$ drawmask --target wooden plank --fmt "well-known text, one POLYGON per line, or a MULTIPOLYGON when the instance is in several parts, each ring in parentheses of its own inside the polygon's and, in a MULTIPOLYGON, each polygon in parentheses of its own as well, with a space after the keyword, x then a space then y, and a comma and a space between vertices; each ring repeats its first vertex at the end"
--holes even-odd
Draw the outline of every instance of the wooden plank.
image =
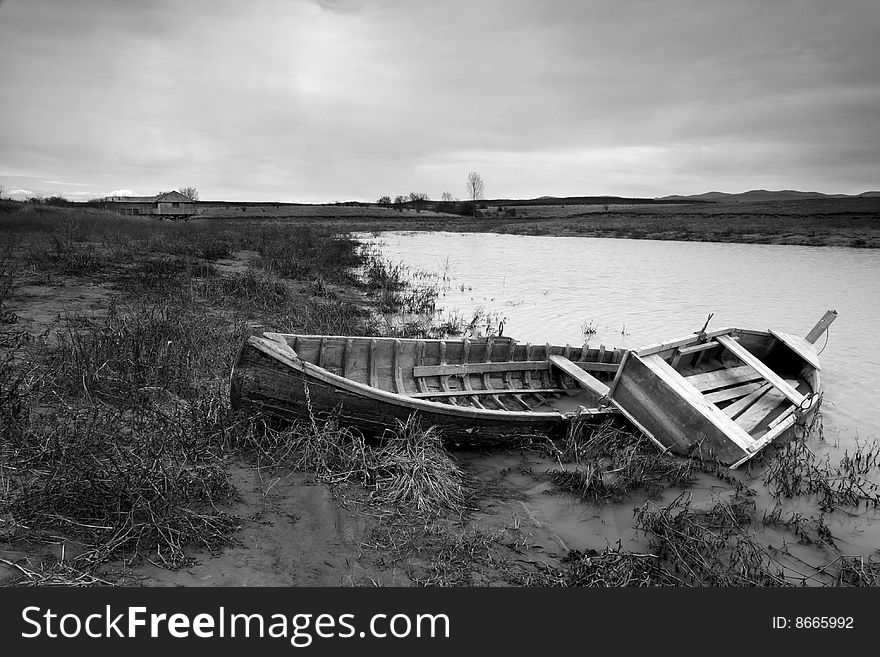
MULTIPOLYGON (((440 357, 440 365, 442 366, 447 364, 447 344, 445 340, 441 340, 439 343, 440 357)), ((444 392, 450 392, 451 390, 449 383, 449 375, 446 374, 439 377, 441 387, 444 392)), ((453 405, 458 405, 458 400, 456 396, 450 396, 448 399, 449 403, 453 405)))
POLYGON ((678 369, 682 355, 680 350, 677 350, 674 354, 672 359, 670 363, 673 369, 679 370, 678 369))
POLYGON ((325 367, 326 349, 326 337, 321 337, 318 356, 316 364, 320 367, 325 367))
POLYGON ((740 398, 750 393, 764 385, 762 380, 753 382, 704 394, 704 398, 709 402, 717 404, 722 402, 740 398))
POLYGON ((805 397, 796 390, 750 352, 730 336, 724 336, 718 336, 717 340, 741 360, 752 367, 785 396, 796 405, 802 404, 805 397))
POLYGON ((727 422, 735 427, 733 438, 717 424, 706 417, 708 412, 699 402, 700 393, 691 386, 671 381, 676 380, 681 382, 682 378, 664 362, 672 376, 663 375, 635 352, 628 352, 619 376, 615 381, 611 399, 616 407, 657 443, 678 454, 691 455, 695 449, 710 450, 712 456, 728 464, 741 459, 746 452, 746 446, 751 442, 750 437, 713 406, 715 414, 722 415, 727 422), (690 388, 690 393, 679 389, 679 385, 690 388), (697 403, 692 402, 692 396, 698 399, 697 403))
POLYGON ((345 340, 342 359, 343 363, 342 370, 343 368, 343 376, 351 379, 352 363, 354 356, 353 340, 349 338, 345 340))
MULTIPOLYGON (((697 339, 696 335, 692 334, 683 338, 662 343, 656 343, 651 345, 647 345, 641 348, 636 351, 637 355, 642 356, 646 356, 672 349, 695 344, 697 339)), ((715 338, 719 335, 730 333, 734 329, 730 328, 725 328, 717 331, 709 332, 705 334, 706 339, 711 339, 715 338)))
POLYGON ((402 394, 406 394, 402 373, 401 359, 400 357, 401 343, 399 339, 394 340, 393 355, 393 375, 395 392, 402 394))
POLYGON ((784 412, 768 424, 768 429, 771 429, 783 421, 787 419, 792 414, 797 412, 797 407, 792 405, 784 412))
MULTIPOLYGON (((526 343, 525 355, 526 361, 533 361, 533 351, 534 349, 531 343, 526 343)), ((523 377, 524 387, 531 387, 531 370, 524 370, 523 377)))
MULTIPOLYGON (((421 340, 417 341, 414 363, 418 364, 422 362, 424 356, 425 342, 421 340)), ((417 387, 421 393, 427 392, 428 388, 423 378, 415 376, 414 372, 413 372, 416 382, 417 387)))
MULTIPOLYGON (((541 371, 541 380, 543 387, 548 388, 552 385, 550 379, 550 373, 549 369, 541 371)), ((550 343, 546 343, 544 348, 545 352, 544 354, 545 358, 549 358, 551 354, 551 347, 550 343)))
MULTIPOLYGON (((512 380, 511 371, 507 369, 504 373, 503 379, 504 385, 508 388, 514 388, 512 380)), ((507 358, 508 361, 512 361, 515 352, 516 344, 513 342, 511 342, 508 349, 507 358)))
POLYGON ((443 392, 448 393, 453 393, 450 395, 448 395, 448 402, 454 405, 458 405, 458 399, 459 391, 452 391, 448 383, 448 377, 440 377, 440 382, 443 392))
POLYGON ((722 432, 741 449, 746 449, 752 441, 751 436, 715 406, 705 401, 702 395, 698 390, 682 377, 664 360, 658 354, 646 356, 643 360, 664 382, 677 391, 686 400, 709 422, 722 432))
POLYGON ((808 333, 805 337, 806 341, 812 344, 814 344, 828 328, 833 321, 837 318, 838 313, 834 310, 828 310, 820 320, 808 333))
POLYGON ((771 429, 763 435, 758 438, 749 449, 749 454, 730 466, 730 469, 735 469, 750 459, 762 449, 794 425, 796 421, 796 414, 787 414, 782 422, 771 427, 771 429))
POLYGON ((549 355, 548 358, 550 362, 571 377, 583 387, 601 398, 606 396, 609 391, 609 387, 591 375, 587 373, 574 363, 560 355, 549 355))
POLYGON ((533 407, 524 400, 521 395, 517 394, 510 394, 507 396, 512 397, 513 401, 525 410, 532 411, 533 407))
MULTIPOLYGON (((480 401, 478 397, 470 394, 473 390, 469 374, 465 374, 461 376, 463 388, 469 393, 466 399, 475 406, 482 409, 486 408, 480 401)), ((470 347, 471 343, 469 338, 465 337, 463 341, 461 360, 462 364, 467 364, 469 361, 470 347)))
POLYGON ((378 387, 378 364, 376 358, 376 346, 377 344, 375 339, 371 339, 369 345, 369 360, 368 367, 369 375, 368 382, 371 387, 378 387))
POLYGON ((719 345, 715 340, 695 345, 679 347, 677 351, 682 356, 700 352, 715 348, 719 345))
MULTIPOLYGON (((484 358, 484 364, 492 363, 491 362, 492 353, 494 345, 494 341, 492 337, 487 337, 486 348, 484 358)), ((489 371, 482 371, 482 382, 485 390, 492 390, 489 371)), ((491 394, 490 399, 492 402, 496 404, 499 410, 509 410, 497 394, 491 394)))
POLYGON ((752 392, 722 409, 725 414, 732 419, 736 419, 741 414, 750 406, 772 389, 771 385, 765 382, 752 392))
MULTIPOLYGON (((531 370, 525 370, 523 374, 523 389, 532 389, 531 370)), ((527 360, 532 360, 534 357, 534 347, 531 343, 527 343, 525 355, 527 360)), ((533 393, 534 398, 542 405, 546 405, 547 401, 540 393, 533 393)), ((540 384, 536 388, 542 387, 540 384)), ((547 362, 545 359, 543 362, 547 362)))
POLYGON ((589 346, 588 342, 584 342, 580 350, 580 354, 578 358, 578 362, 585 362, 588 360, 589 346))
POLYGON ((500 410, 509 410, 497 394, 498 391, 493 389, 491 384, 489 372, 482 375, 482 381, 485 392, 490 394, 491 401, 495 403, 500 410))
POLYGON ((741 426, 745 431, 751 434, 771 412, 781 404, 785 402, 786 398, 782 392, 776 389, 771 389, 748 409, 736 419, 737 424, 741 426))
MULTIPOLYGON (((545 360, 528 360, 526 361, 498 361, 479 363, 456 364, 417 366, 413 368, 413 376, 420 377, 429 376, 473 374, 481 374, 489 372, 540 372, 549 370, 550 366, 549 362, 545 360)), ((619 366, 615 363, 595 363, 578 361, 584 370, 602 372, 616 372, 619 366)))
POLYGON ((687 382, 702 392, 708 391, 729 386, 746 383, 764 378, 751 367, 746 365, 736 367, 723 369, 684 377, 687 382))
POLYGON ((821 366, 819 362, 817 353, 813 344, 803 338, 770 329, 769 333, 775 337, 787 346, 811 366, 817 370, 821 370, 821 366))
POLYGON ((470 375, 465 375, 462 379, 464 388, 467 392, 467 397, 468 401, 472 403, 476 406, 480 408, 486 408, 479 399, 479 397, 474 394, 475 392, 470 381, 470 375))

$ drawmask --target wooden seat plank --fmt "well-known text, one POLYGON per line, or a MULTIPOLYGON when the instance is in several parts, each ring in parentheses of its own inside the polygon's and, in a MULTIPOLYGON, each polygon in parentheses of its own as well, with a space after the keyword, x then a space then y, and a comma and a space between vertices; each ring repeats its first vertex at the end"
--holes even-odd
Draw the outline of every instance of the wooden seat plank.
POLYGON ((766 393, 747 410, 736 419, 736 423, 740 426, 747 432, 751 434, 771 412, 781 404, 786 403, 787 399, 783 393, 777 389, 773 388, 766 393))
POLYGON ((706 393, 703 397, 708 401, 717 404, 726 401, 734 400, 745 396, 753 392, 765 383, 761 381, 757 381, 729 388, 722 389, 714 392, 706 393))
POLYGON ((727 416, 735 419, 753 404, 757 402, 762 396, 772 389, 771 385, 765 382, 749 394, 734 402, 722 409, 727 416))
POLYGON ((701 392, 705 392, 734 385, 743 384, 764 378, 751 367, 746 365, 736 367, 723 369, 683 377, 687 381, 701 392))
POLYGON ((591 375, 586 372, 577 365, 560 355, 550 355, 549 360, 553 365, 557 367, 572 378, 582 386, 600 397, 605 397, 609 392, 609 387, 591 375))
POLYGON ((707 342, 689 346, 678 347, 677 352, 683 356, 715 348, 719 345, 716 341, 709 341, 707 342))
POLYGON ((755 356, 741 345, 730 335, 723 335, 716 338, 717 340, 742 361, 756 370, 766 380, 771 384, 793 403, 799 405, 803 403, 806 398, 755 356))

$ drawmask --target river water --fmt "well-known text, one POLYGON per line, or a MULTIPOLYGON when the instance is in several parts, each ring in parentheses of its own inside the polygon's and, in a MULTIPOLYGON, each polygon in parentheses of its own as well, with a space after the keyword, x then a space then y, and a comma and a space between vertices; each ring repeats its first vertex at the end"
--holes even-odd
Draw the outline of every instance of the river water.
MULTIPOLYGON (((880 251, 826 247, 455 233, 391 232, 359 237, 379 247, 387 260, 445 277, 438 308, 445 314, 456 312, 467 318, 477 310, 503 321, 503 334, 524 342, 581 345, 586 339, 594 346, 633 348, 690 335, 701 328, 711 312, 710 330, 730 327, 773 329, 804 336, 829 308, 840 314, 817 344, 822 365, 824 443, 810 446, 836 460, 859 441, 880 439, 880 343, 877 336, 880 325, 880 251)), ((644 545, 631 529, 633 503, 596 509, 552 493, 547 485, 536 485, 533 477, 519 479, 522 511, 547 535, 568 547, 600 549, 621 539, 630 548, 644 545)), ((880 542, 880 518, 876 510, 835 514, 827 520, 842 549, 858 554, 872 554, 880 542)), ((504 472, 534 470, 541 466, 535 458, 507 454, 470 459, 470 467, 483 477, 499 479, 504 472)), ((717 482, 702 482, 709 493, 717 491, 717 482)), ((768 507, 775 501, 764 495, 768 507)))
POLYGON ((483 234, 437 233, 384 233, 371 239, 388 259, 419 270, 444 274, 448 277, 440 303, 444 312, 456 311, 469 318, 478 308, 504 322, 504 334, 525 342, 581 345, 587 338, 591 344, 632 348, 686 336, 701 328, 711 312, 710 330, 731 326, 764 330, 770 328, 804 336, 829 308, 837 310, 840 316, 816 345, 821 353, 826 438, 844 445, 860 438, 880 436, 880 338, 880 251, 848 248, 483 234), (596 332, 585 336, 585 327, 596 332))

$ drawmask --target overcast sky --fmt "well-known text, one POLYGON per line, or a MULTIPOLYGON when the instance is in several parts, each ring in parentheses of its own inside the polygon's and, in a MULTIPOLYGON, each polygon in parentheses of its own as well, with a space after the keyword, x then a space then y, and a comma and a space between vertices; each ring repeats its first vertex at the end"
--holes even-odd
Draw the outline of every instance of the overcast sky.
POLYGON ((880 189, 880 0, 683 0, 673 1, 569 0, 247 0, 0 0, 0 182, 7 195, 60 194, 76 200, 122 191, 143 195, 183 186, 197 186, 203 199, 301 201, 369 200, 413 192, 464 197, 468 171, 481 173, 488 198, 527 198, 544 195, 656 196, 765 188, 851 193, 880 189))

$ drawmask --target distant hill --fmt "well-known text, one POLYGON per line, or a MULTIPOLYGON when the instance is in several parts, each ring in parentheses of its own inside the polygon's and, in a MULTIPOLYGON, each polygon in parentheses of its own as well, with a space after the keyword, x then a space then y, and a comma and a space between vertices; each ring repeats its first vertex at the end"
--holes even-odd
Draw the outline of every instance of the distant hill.
POLYGON ((871 191, 856 195, 838 194, 826 194, 818 192, 808 192, 793 190, 783 190, 771 191, 763 190, 752 190, 741 193, 728 193, 715 191, 694 195, 673 195, 662 197, 657 200, 674 201, 719 201, 742 202, 771 201, 834 198, 846 198, 875 197, 880 196, 880 191, 871 191))
POLYGON ((632 205, 680 203, 685 202, 692 202, 700 199, 693 199, 682 197, 667 197, 662 199, 654 198, 607 196, 578 196, 560 197, 544 195, 540 197, 528 199, 487 199, 480 202, 486 205, 505 205, 528 206, 553 205, 622 205, 627 204, 632 205))

